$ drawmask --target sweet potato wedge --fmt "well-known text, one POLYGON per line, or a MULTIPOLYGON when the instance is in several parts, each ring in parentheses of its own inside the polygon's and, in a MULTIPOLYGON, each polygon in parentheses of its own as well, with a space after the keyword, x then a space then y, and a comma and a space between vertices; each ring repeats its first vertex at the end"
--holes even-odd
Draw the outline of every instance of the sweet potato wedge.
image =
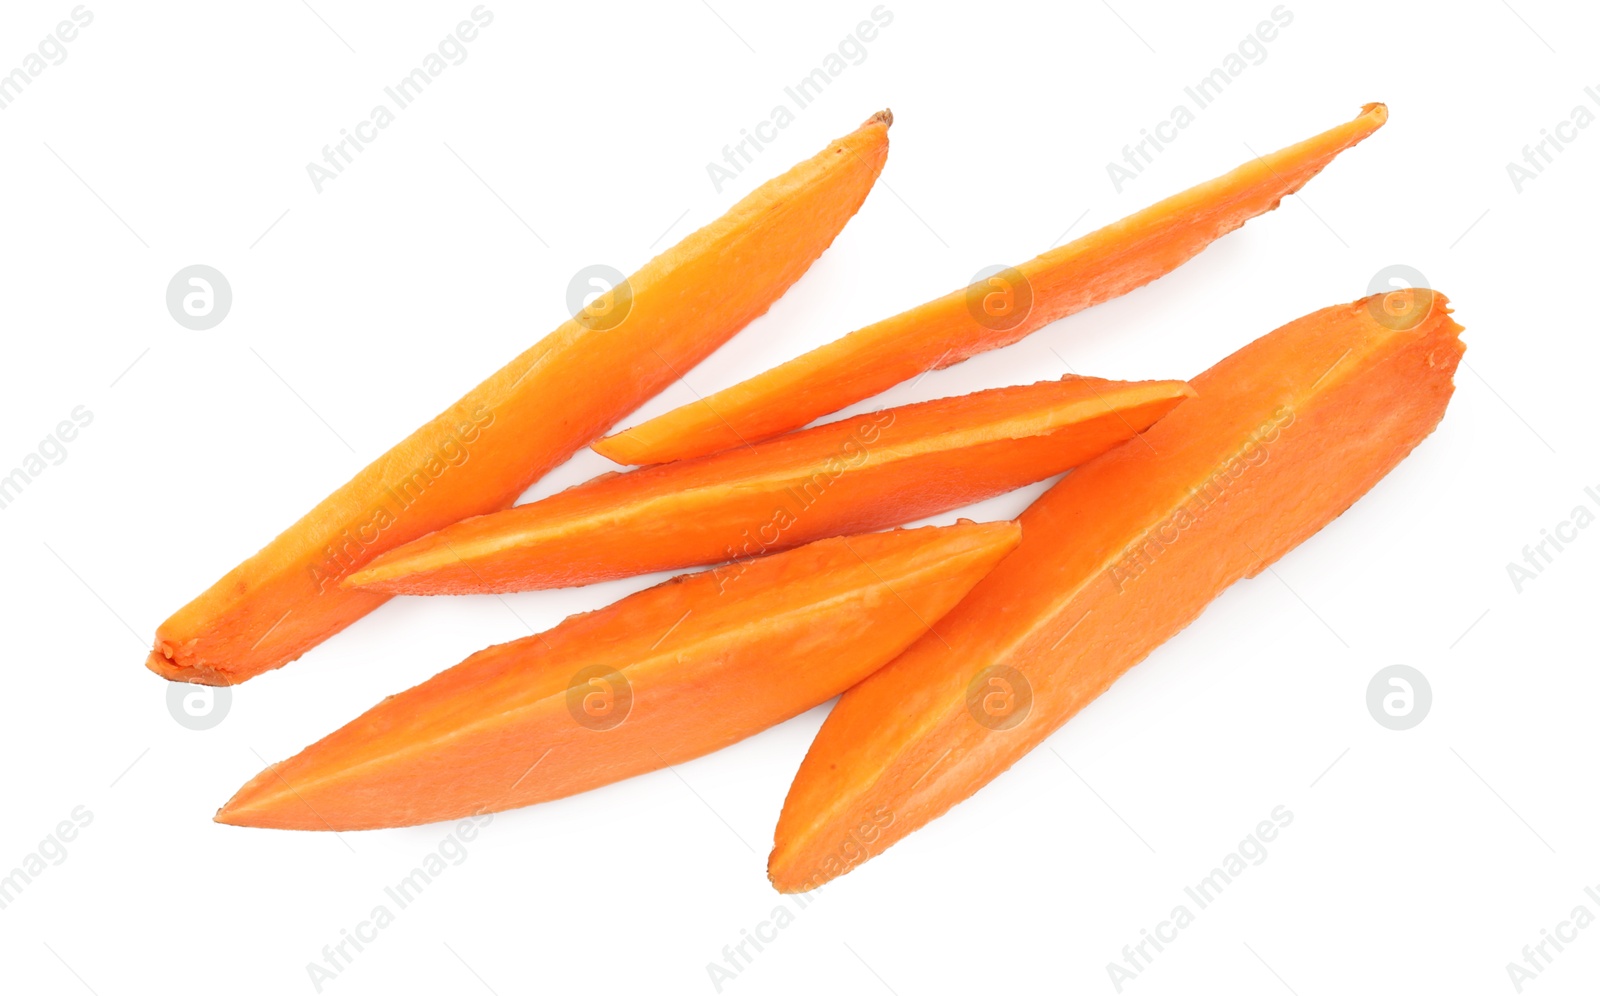
POLYGON ((1411 304, 1385 311, 1383 296, 1322 310, 1284 326, 1228 357, 1192 382, 1197 394, 1144 435, 1078 468, 1022 514, 1023 542, 924 638, 843 696, 823 725, 792 785, 777 827, 768 875, 780 891, 808 891, 878 853, 978 790, 1062 725, 1150 651, 1182 629, 1233 581, 1259 573, 1349 507, 1427 436, 1443 416, 1463 347, 1442 294, 1403 290, 1411 304))
POLYGON ((976 353, 1005 346, 1058 319, 1129 292, 1177 268, 1215 240, 1275 207, 1329 164, 1339 153, 1365 139, 1388 119, 1384 104, 1370 104, 1353 120, 1241 166, 998 275, 859 330, 736 385, 600 440, 592 448, 617 463, 641 465, 694 457, 765 439, 801 426, 928 371, 958 363, 976 353))
MULTIPOLYGON (((898 525, 982 500, 1065 471, 1144 430, 1192 392, 1180 381, 1132 383, 1067 376, 1061 380, 991 390, 871 413, 706 457, 611 475, 530 504, 465 520, 383 554, 344 580, 347 585, 392 593, 439 594, 516 591, 586 584, 618 577, 746 558, 824 538, 898 525)), ((739 564, 721 570, 736 574, 739 564)))
POLYGON ((712 572, 680 576, 594 612, 573 616, 547 632, 489 648, 400 695, 392 696, 351 723, 248 783, 216 815, 218 822, 255 827, 344 830, 411 825, 518 807, 572 794, 712 752, 824 702, 867 675, 923 634, 1019 541, 1015 523, 962 524, 835 538, 753 561, 737 584, 726 589, 712 572))
POLYGON ((621 286, 605 294, 360 472, 259 552, 235 568, 161 625, 146 666, 171 680, 230 685, 293 660, 386 601, 383 593, 342 588, 339 579, 379 554, 460 519, 509 507, 535 480, 590 442, 765 311, 825 250, 865 198, 886 159, 889 116, 884 111, 816 156, 755 190, 717 220, 650 261, 621 286))

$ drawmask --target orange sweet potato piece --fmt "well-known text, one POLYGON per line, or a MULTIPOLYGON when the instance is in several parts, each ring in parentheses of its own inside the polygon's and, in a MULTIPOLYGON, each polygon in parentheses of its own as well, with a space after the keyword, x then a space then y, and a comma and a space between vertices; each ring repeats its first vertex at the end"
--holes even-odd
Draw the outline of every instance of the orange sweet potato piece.
POLYGON ((592 447, 605 457, 624 464, 647 464, 683 459, 751 443, 797 428, 928 371, 957 363, 976 353, 1012 344, 1043 326, 1091 306, 1121 296, 1179 267, 1215 240, 1279 204, 1329 164, 1341 152, 1365 139, 1388 119, 1384 104, 1370 104, 1352 121, 1253 161, 1013 268, 1014 272, 959 290, 859 330, 743 382, 601 440, 592 447))
POLYGON ((537 479, 594 439, 769 308, 827 247, 861 204, 886 160, 889 116, 884 111, 814 157, 755 190, 717 220, 650 261, 621 286, 605 294, 375 461, 248 560, 244 561, 160 626, 146 666, 169 679, 210 684, 234 684, 295 659, 383 603, 388 595, 340 587, 341 578, 381 553, 463 518, 506 508, 537 479))
POLYGON ((585 584, 612 578, 733 560, 835 536, 901 524, 982 500, 1064 471, 1146 429, 1191 392, 1179 381, 1128 383, 1068 376, 1061 380, 991 390, 870 413, 707 457, 615 474, 529 504, 465 520, 383 554, 344 581, 348 585, 393 593, 430 594, 515 591, 585 584))
POLYGON ((879 852, 981 788, 1066 722, 1150 651, 1182 629, 1235 580, 1256 575, 1349 507, 1430 433, 1444 413, 1463 346, 1442 294, 1402 291, 1410 306, 1386 312, 1382 296, 1318 311, 1272 332, 1217 364, 1192 382, 1197 394, 1144 435, 1079 468, 1035 502, 1021 517, 1024 541, 922 640, 844 695, 823 725, 792 785, 777 827, 768 873, 778 890, 811 890, 879 852))
POLYGON ((709 571, 675 578, 597 611, 571 617, 546 633, 486 649, 407 692, 392 696, 346 726, 247 783, 217 815, 218 822, 255 827, 337 830, 405 826, 512 808, 558 798, 707 754, 827 701, 896 655, 960 599, 1020 538, 1015 523, 961 524, 830 539, 758 560, 730 587, 709 571))

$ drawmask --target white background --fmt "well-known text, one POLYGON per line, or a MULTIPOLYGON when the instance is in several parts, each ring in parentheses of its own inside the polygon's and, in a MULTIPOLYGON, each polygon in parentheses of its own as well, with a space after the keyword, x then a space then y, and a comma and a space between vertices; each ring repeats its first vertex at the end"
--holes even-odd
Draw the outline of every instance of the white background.
MULTIPOLYGON (((431 88, 319 195, 304 170, 469 14, 473 3, 281 2, 89 3, 95 22, 0 115, 1 472, 18 464, 78 404, 95 420, 0 516, 6 651, 0 873, 21 862, 78 805, 94 820, 0 916, 0 987, 14 993, 311 993, 307 969, 451 831, 449 825, 333 836, 213 825, 214 809, 255 772, 471 652, 609 602, 659 577, 506 598, 399 599, 292 665, 236 688, 224 722, 200 733, 177 724, 143 658, 157 623, 377 455, 564 318, 567 280, 595 261, 629 271, 884 105, 897 115, 883 179, 831 249, 771 311, 687 377, 701 395, 1044 249, 1386 100, 1392 121, 1293 197, 1160 282, 887 396, 892 404, 1059 376, 1065 369, 1116 378, 1190 376, 1257 336, 1315 308, 1360 297, 1383 266, 1409 264, 1451 296, 1470 350, 1440 429, 1358 505, 1261 577, 1239 585, 1032 755, 956 810, 820 892, 806 909, 770 890, 764 866, 782 797, 826 707, 708 758, 553 804, 500 815, 324 992, 715 992, 706 966, 784 904, 795 917, 724 993, 1115 992, 1106 969, 1277 805, 1295 816, 1270 849, 1123 991, 1138 993, 1514 993, 1506 967, 1600 885, 1594 781, 1596 529, 1586 531, 1518 594, 1505 568, 1600 488, 1593 422, 1598 127, 1589 127, 1519 194, 1505 168, 1600 87, 1594 6, 1533 0, 1423 4, 1289 0, 1293 25, 1120 194, 1105 171, 1269 14, 1272 0, 941 5, 889 0, 894 22, 735 182, 716 192, 705 169, 869 15, 873 0, 489 4, 495 19, 431 88), (162 299, 171 275, 192 262, 215 266, 232 281, 233 312, 210 332, 180 328, 162 299), (1420 727, 1392 733, 1367 714, 1365 686, 1379 668, 1400 662, 1427 675, 1435 703, 1420 727)), ((0 8, 0 73, 19 65, 74 4, 10 1, 0 8)), ((1600 974, 1600 928, 1586 929, 1524 992, 1590 992, 1600 974)), ((609 467, 586 452, 535 486, 544 495, 609 467)), ((1012 517, 1043 484, 958 514, 1012 517)), ((694 397, 679 383, 641 410, 655 415, 694 397)))

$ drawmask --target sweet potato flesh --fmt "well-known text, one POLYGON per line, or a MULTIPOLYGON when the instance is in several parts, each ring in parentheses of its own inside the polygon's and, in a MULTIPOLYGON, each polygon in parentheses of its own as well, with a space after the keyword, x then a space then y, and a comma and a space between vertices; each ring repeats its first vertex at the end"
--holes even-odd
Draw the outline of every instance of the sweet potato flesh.
POLYGON ((378 706, 298 755, 259 774, 217 814, 217 821, 246 826, 320 830, 404 826, 517 807, 582 791, 712 752, 824 702, 895 656, 949 609, 1019 541, 1015 523, 961 524, 830 539, 752 562, 736 577, 709 572, 679 577, 591 613, 575 616, 545 633, 488 649, 378 706))
POLYGON ((1129 383, 1070 377, 1060 380, 992 390, 871 413, 708 457, 613 475, 530 504, 460 522, 378 557, 345 583, 391 593, 427 594, 513 591, 583 584, 618 577, 733 560, 821 539, 897 525, 985 499, 1066 470, 1146 429, 1191 392, 1179 381, 1129 383))
POLYGON ((1153 649, 1183 628, 1235 580, 1257 574, 1350 506, 1428 435, 1443 415, 1463 347, 1442 295, 1422 290, 1409 293, 1411 320, 1396 322, 1380 298, 1324 309, 1281 328, 1227 358, 1192 382, 1196 395, 1146 433, 1074 471, 1022 514, 1023 543, 924 639, 843 696, 819 732, 792 786, 777 828, 768 874, 780 891, 807 891, 876 854, 979 789, 1053 732, 1153 649), (991 690, 1018 703, 1027 689, 1032 703, 1021 720, 1009 724, 974 706, 991 690))
POLYGON ((931 370, 954 364, 976 353, 1014 343, 1044 325, 1137 288, 1177 268, 1215 240, 1277 206, 1283 197, 1296 191, 1345 150, 1367 137, 1388 119, 1383 104, 1371 104, 1355 119, 1304 141, 1264 156, 1015 267, 1022 280, 1011 277, 997 285, 1001 315, 987 307, 989 287, 962 289, 862 329, 743 382, 601 440, 593 449, 616 462, 640 465, 688 458, 755 442, 798 427, 931 370))
POLYGON ((627 281, 632 300, 621 323, 612 325, 626 291, 611 291, 471 391, 457 403, 369 465, 260 551, 242 563, 161 625, 146 666, 169 679, 212 684, 232 684, 291 661, 383 603, 387 594, 340 587, 339 580, 377 555, 463 518, 506 508, 538 478, 595 438, 768 309, 828 246, 871 189, 887 154, 887 116, 879 115, 813 158, 757 189, 720 218, 646 264, 627 281))

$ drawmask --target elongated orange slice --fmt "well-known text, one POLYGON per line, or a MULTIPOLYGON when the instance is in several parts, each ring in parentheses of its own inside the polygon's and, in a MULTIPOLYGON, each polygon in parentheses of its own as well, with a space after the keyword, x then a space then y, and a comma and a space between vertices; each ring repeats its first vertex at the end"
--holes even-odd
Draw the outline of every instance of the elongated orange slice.
POLYGON ((384 701, 348 725, 250 781, 216 814, 218 822, 259 827, 344 830, 412 825, 516 807, 565 796, 698 757, 781 722, 840 693, 904 649, 952 606, 1019 541, 1015 523, 962 524, 835 538, 753 561, 731 587, 710 572, 681 576, 591 613, 577 615, 542 634, 486 649, 430 680, 384 701))
POLYGON ((1417 289, 1325 309, 1284 326, 1225 359, 1192 382, 1197 394, 1146 433, 1079 468, 1035 502, 1021 517, 1024 541, 924 638, 843 696, 822 727, 793 782, 778 824, 768 872, 777 889, 803 892, 847 871, 970 796, 1052 733, 1156 647, 1179 631, 1235 580, 1256 575, 1348 508, 1430 433, 1444 414, 1463 347, 1443 295, 1417 289))
POLYGON ((615 462, 639 465, 684 459, 759 441, 802 426, 921 374, 1015 342, 1047 324, 1137 288, 1179 267, 1215 240, 1279 204, 1329 164, 1341 152, 1365 139, 1388 119, 1384 104, 1369 104, 1356 119, 1244 165, 1013 268, 852 333, 743 382, 601 440, 592 448, 615 462))
POLYGON ((997 389, 870 413, 709 457, 616 474, 529 504, 460 522, 382 555, 346 579, 346 584, 392 593, 431 594, 515 591, 585 584, 607 579, 744 558, 833 536, 897 525, 963 506, 1062 472, 1146 429, 1191 392, 1179 381, 1127 383, 1069 376, 1061 380, 997 389))
POLYGON ((723 216, 652 260, 361 471, 260 551, 235 568, 161 625, 146 666, 171 680, 230 685, 289 662, 377 607, 387 595, 341 587, 340 580, 379 554, 460 519, 508 507, 537 479, 591 441, 767 310, 830 244, 872 188, 886 157, 889 116, 885 111, 816 156, 755 190, 723 216))

